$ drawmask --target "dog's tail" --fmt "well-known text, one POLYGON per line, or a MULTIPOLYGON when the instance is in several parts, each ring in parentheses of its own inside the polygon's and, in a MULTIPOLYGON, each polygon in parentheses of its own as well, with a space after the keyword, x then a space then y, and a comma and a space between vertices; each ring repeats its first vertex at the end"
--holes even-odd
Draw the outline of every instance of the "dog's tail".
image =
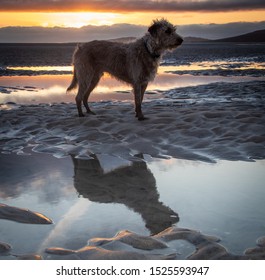
POLYGON ((67 93, 71 91, 72 90, 77 87, 78 83, 78 82, 75 69, 74 67, 73 74, 73 75, 71 83, 67 89, 67 93))

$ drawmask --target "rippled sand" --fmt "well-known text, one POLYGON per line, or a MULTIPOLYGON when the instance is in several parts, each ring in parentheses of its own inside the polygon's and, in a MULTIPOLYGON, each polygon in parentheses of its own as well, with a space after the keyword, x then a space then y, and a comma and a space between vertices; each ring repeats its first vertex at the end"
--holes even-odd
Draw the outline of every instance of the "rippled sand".
POLYGON ((132 104, 119 102, 96 102, 92 106, 97 115, 80 118, 76 117, 76 109, 74 104, 57 104, 25 105, 15 109, 0 112, 1 120, 0 135, 1 139, 0 148, 3 153, 12 153, 23 154, 28 153, 29 148, 36 152, 53 154, 56 158, 71 155, 77 158, 89 158, 93 154, 109 154, 129 160, 140 154, 148 154, 154 157, 171 157, 209 162, 214 162, 219 159, 248 161, 265 158, 265 99, 263 91, 265 86, 265 82, 251 82, 234 84, 220 83, 167 91, 164 99, 152 100, 144 104, 144 112, 149 119, 143 122, 139 122, 134 117, 132 104))
MULTIPOLYGON (((59 158, 71 156, 74 163, 78 164, 78 160, 89 159, 95 159, 95 155, 109 155, 120 160, 139 162, 143 161, 143 154, 147 154, 155 158, 171 158, 186 159, 194 161, 213 162, 220 160, 230 160, 253 161, 265 158, 265 104, 264 94, 265 82, 255 81, 256 82, 230 84, 226 83, 218 83, 170 90, 163 93, 164 97, 160 99, 145 101, 144 106, 144 112, 149 119, 140 123, 134 116, 133 103, 115 102, 94 102, 92 106, 97 115, 77 118, 75 105, 71 103, 28 105, 18 105, 13 109, 0 111, 0 150, 2 154, 8 154, 29 155, 33 153, 47 153, 59 158)), ((175 245, 174 240, 184 240, 188 245, 185 257, 191 259, 265 259, 264 235, 258 238, 256 247, 249 248, 241 255, 235 255, 219 243, 219 238, 214 236, 208 236, 194 229, 180 228, 172 226, 161 232, 157 232, 151 236, 141 235, 128 231, 122 231, 113 236, 106 238, 95 237, 88 240, 88 245, 76 250, 71 250, 67 248, 47 247, 38 252, 30 254, 16 254, 16 249, 10 245, 0 240, 0 254, 9 258, 26 259, 49 259, 51 255, 66 259, 178 259, 178 249, 175 245)), ((45 214, 1 204, 0 209, 0 218, 22 223, 46 223, 48 227, 51 221, 45 214)), ((177 214, 169 211, 170 219, 178 220, 177 214)), ((160 203, 159 210, 169 210, 160 203)), ((80 170, 76 167, 76 179, 80 170)), ((117 197, 117 201, 121 201, 125 198, 117 197)), ((93 197, 97 197, 97 193, 93 192, 93 197)), ((75 182, 77 187, 81 185, 75 182)), ((88 197, 92 200, 92 194, 88 197)))

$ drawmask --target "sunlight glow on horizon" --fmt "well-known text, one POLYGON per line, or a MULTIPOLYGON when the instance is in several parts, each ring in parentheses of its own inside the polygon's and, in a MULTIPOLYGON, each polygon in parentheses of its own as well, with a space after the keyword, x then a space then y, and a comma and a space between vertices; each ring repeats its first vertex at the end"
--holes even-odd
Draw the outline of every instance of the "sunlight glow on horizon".
POLYGON ((57 26, 62 27, 72 27, 79 28, 83 26, 90 25, 100 26, 101 25, 112 25, 118 15, 111 13, 104 13, 86 12, 70 13, 72 12, 52 13, 48 13, 18 12, 9 12, 7 13, 0 13, 1 19, 0 27, 9 26, 30 26, 53 27, 57 26))
POLYGON ((156 12, 156 13, 149 12, 149 13, 138 12, 124 13, 115 13, 79 12, 46 13, 40 12, 36 13, 30 12, 1 12, 0 14, 1 18, 0 27, 11 26, 32 26, 53 27, 57 26, 62 27, 72 27, 79 28, 88 25, 93 25, 97 26, 106 25, 120 24, 122 23, 142 25, 148 25, 156 18, 166 17, 171 22, 178 25, 201 24, 207 24, 211 23, 220 24, 234 22, 244 22, 263 21, 265 20, 264 11, 246 11, 242 12, 238 11, 232 12, 197 13, 185 12, 178 13, 174 12, 160 13, 156 12))

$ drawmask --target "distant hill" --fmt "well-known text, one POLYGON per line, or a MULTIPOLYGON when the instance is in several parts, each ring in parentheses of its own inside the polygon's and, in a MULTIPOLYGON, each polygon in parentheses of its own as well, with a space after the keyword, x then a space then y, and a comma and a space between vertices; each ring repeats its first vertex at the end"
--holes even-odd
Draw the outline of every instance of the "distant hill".
POLYGON ((211 40, 203 38, 197 37, 184 37, 184 43, 192 43, 203 42, 207 42, 211 41, 211 40))
POLYGON ((261 30, 260 30, 245 34, 239 36, 231 37, 215 40, 212 41, 215 42, 245 42, 250 43, 265 42, 265 29, 261 30))
MULTIPOLYGON (((187 43, 192 43, 203 42, 207 42, 211 41, 211 40, 203 38, 195 37, 184 37, 184 42, 187 43)), ((134 37, 124 37, 120 38, 110 39, 109 41, 117 42, 128 43, 135 41, 138 38, 134 37)))

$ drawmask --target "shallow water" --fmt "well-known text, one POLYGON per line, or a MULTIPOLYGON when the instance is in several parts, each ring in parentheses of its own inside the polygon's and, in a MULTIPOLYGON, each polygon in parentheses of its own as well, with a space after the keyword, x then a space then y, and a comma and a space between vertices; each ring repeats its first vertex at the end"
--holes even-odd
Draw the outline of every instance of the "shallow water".
MULTIPOLYGON (((231 253, 242 254, 246 248, 254 246, 257 238, 264 235, 265 191, 264 187, 265 175, 265 162, 237 162, 221 161, 216 164, 209 164, 198 162, 172 159, 168 160, 154 160, 146 155, 146 162, 131 163, 123 161, 115 161, 109 156, 100 156, 92 160, 80 160, 68 158, 57 159, 45 154, 34 154, 30 156, 1 155, 1 174, 0 202, 8 205, 25 208, 40 212, 52 219, 55 223, 51 225, 36 225, 24 224, 6 220, 0 220, 0 231, 1 241, 11 244, 13 248, 12 253, 17 254, 40 253, 45 259, 54 257, 44 253, 44 249, 52 246, 76 249, 85 246, 90 238, 97 237, 111 237, 121 230, 126 229, 147 235, 156 233, 175 223, 179 226, 201 231, 205 234, 209 234, 221 237, 221 242, 231 253)), ((0 259, 13 258, 10 256, 0 255, 0 259)), ((185 258, 184 254, 178 258, 185 258)))
MULTIPOLYGON (((8 107, 8 103, 23 104, 58 103, 62 102, 71 103, 75 103, 75 94, 73 93, 66 94, 66 89, 69 85, 71 80, 71 75, 40 75, 36 76, 4 76, 0 77, 0 104, 2 104, 1 109, 5 109, 4 104, 8 107)), ((263 81, 264 77, 229 77, 213 76, 209 77, 205 76, 179 75, 164 72, 169 71, 173 67, 161 67, 160 73, 153 82, 149 85, 145 96, 145 100, 152 99, 157 99, 161 97, 163 92, 171 90, 173 88, 182 88, 190 86, 204 85, 209 83, 222 82, 232 83, 253 81, 254 80, 263 81)), ((103 77, 98 86, 92 93, 89 99, 90 102, 107 101, 133 101, 133 96, 131 92, 131 87, 116 80, 107 75, 103 77)))
MULTIPOLYGON (((74 102, 75 94, 65 94, 66 89, 70 83, 72 70, 71 63, 71 57, 76 44, 0 44, 0 100, 1 108, 4 109, 10 107, 5 103, 32 104, 62 102, 74 102)), ((264 80, 265 64, 265 59, 264 45, 260 44, 206 44, 185 44, 173 52, 166 54, 161 62, 158 75, 154 81, 149 84, 146 99, 160 98, 161 92, 176 88, 181 88, 189 86, 194 86, 217 82, 245 82, 255 80, 264 80)), ((123 84, 105 75, 97 87, 91 95, 90 101, 111 100, 128 101, 132 101, 131 87, 123 84)))

